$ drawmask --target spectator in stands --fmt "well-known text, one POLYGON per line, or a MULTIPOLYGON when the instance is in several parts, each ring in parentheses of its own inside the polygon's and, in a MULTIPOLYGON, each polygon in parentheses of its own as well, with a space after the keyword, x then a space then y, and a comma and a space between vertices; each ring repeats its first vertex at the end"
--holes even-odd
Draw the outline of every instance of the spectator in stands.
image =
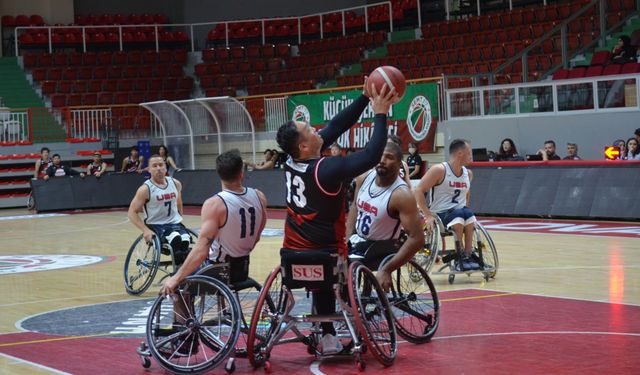
POLYGON ((250 168, 257 170, 273 169, 275 165, 275 158, 279 157, 276 155, 274 155, 274 151, 270 149, 266 149, 263 154, 264 154, 264 161, 254 164, 250 162, 245 162, 246 165, 250 168))
POLYGON ((409 151, 409 155, 406 162, 409 168, 409 179, 421 179, 421 170, 422 160, 420 156, 414 143, 409 143, 408 149, 409 151))
POLYGON ((144 156, 139 155, 139 151, 137 147, 133 146, 130 150, 130 156, 124 158, 122 164, 121 172, 126 173, 143 173, 144 156))
POLYGON ((612 146, 618 147, 620 152, 618 158, 615 160, 626 160, 627 152, 626 142, 622 139, 618 139, 612 143, 612 146))
POLYGON ((330 155, 333 156, 343 156, 342 150, 340 146, 336 143, 335 143, 331 145, 330 150, 330 155))
POLYGON ((174 160, 169 154, 167 147, 164 145, 160 145, 158 150, 158 154, 162 157, 165 162, 165 164, 167 167, 167 176, 171 175, 173 171, 178 171, 179 169, 176 164, 174 160))
POLYGON ((627 141, 627 152, 626 159, 629 160, 633 160, 640 161, 640 148, 639 146, 640 142, 635 138, 629 138, 627 141))
POLYGON ((638 142, 639 144, 640 142, 640 128, 637 128, 634 133, 635 137, 635 138, 638 142))
POLYGON ((284 164, 286 163, 287 154, 281 153, 277 150, 276 149, 272 149, 274 164, 274 169, 280 169, 284 168, 284 164))
POLYGON ((623 64, 636 61, 636 46, 631 45, 631 41, 629 36, 625 35, 621 35, 618 39, 618 43, 614 47, 612 51, 611 62, 618 64, 623 64))
POLYGON ((541 156, 545 161, 550 160, 561 160, 561 159, 556 153, 556 145, 554 141, 552 140, 548 140, 544 142, 544 148, 537 151, 537 154, 541 156))
POLYGON ((40 152, 41 156, 35 163, 34 178, 45 178, 47 170, 52 164, 52 160, 49 156, 50 151, 48 147, 43 147, 40 152))
POLYGON ((102 156, 99 152, 95 152, 93 156, 92 162, 87 166, 87 170, 86 175, 92 175, 98 178, 105 174, 107 171, 107 164, 102 160, 102 156))
POLYGON ((501 145, 498 152, 495 156, 494 160, 499 161, 522 161, 525 159, 519 155, 515 144, 513 140, 509 138, 506 138, 501 141, 501 145))
POLYGON ((77 171, 67 165, 62 165, 62 161, 59 154, 54 154, 52 158, 52 165, 47 168, 46 174, 43 178, 47 180, 52 177, 59 177, 79 175, 83 178, 85 177, 85 173, 77 171))
POLYGON ((582 160, 578 155, 578 147, 576 143, 567 143, 567 156, 562 159, 565 160, 582 160))

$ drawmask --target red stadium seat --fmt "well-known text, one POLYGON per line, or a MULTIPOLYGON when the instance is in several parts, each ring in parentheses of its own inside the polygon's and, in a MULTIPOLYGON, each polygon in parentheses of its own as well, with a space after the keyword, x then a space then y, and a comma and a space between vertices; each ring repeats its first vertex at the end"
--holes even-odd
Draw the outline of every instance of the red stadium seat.
POLYGON ((586 70, 584 74, 584 77, 592 77, 601 75, 603 70, 603 67, 601 66, 595 65, 597 66, 589 66, 586 70))
POLYGON ((594 53, 594 54, 591 61, 591 65, 604 65, 608 63, 612 54, 608 51, 601 51, 594 53))
POLYGON ((586 68, 584 67, 575 67, 569 71, 567 78, 571 79, 576 78, 580 78, 584 77, 586 72, 586 68))

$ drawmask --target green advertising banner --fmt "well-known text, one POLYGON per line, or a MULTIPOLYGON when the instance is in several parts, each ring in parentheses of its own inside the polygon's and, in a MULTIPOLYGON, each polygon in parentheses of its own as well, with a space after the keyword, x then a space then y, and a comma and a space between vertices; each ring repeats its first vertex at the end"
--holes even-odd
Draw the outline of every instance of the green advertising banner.
MULTIPOLYGON (((389 133, 398 135, 403 140, 403 151, 406 152, 409 142, 415 143, 418 147, 419 152, 428 153, 435 151, 435 136, 437 122, 439 118, 438 97, 438 83, 430 83, 407 84, 406 93, 401 100, 393 106, 388 114, 389 133)), ((338 113, 352 103, 354 99, 361 95, 361 89, 341 92, 295 95, 288 98, 288 110, 289 118, 299 121, 305 121, 316 127, 322 127, 338 113)), ((370 104, 364 111, 356 124, 339 138, 338 143, 342 148, 363 148, 368 143, 373 130, 372 123, 374 115, 370 104)))

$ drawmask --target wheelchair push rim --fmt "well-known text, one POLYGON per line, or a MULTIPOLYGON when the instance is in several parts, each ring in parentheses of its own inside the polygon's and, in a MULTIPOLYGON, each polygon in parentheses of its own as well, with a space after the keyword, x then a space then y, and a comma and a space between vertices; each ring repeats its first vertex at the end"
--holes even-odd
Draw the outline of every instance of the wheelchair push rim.
POLYGON ((144 293, 152 283, 158 270, 158 266, 160 261, 160 245, 156 236, 153 236, 152 243, 147 244, 141 234, 134 242, 128 252, 124 265, 124 285, 127 292, 132 295, 138 295, 144 293))
POLYGON ((474 232, 474 248, 480 256, 485 267, 482 271, 486 279, 491 278, 495 278, 499 265, 497 250, 493 241, 484 227, 480 223, 476 222, 475 226, 476 230, 474 232))
MULTIPOLYGON (((418 344, 429 342, 439 326, 439 302, 435 286, 425 270, 411 259, 408 263, 391 273, 392 285, 391 290, 386 294, 392 309, 397 333, 411 343, 418 344), (417 281, 416 274, 420 277, 417 281)), ((381 262, 380 268, 387 263, 394 255, 390 255, 381 262)))
POLYGON ((348 285, 349 297, 357 330, 361 334, 364 343, 376 360, 384 366, 389 366, 393 364, 397 353, 397 342, 393 316, 386 295, 372 272, 365 266, 358 262, 353 262, 348 269, 351 276, 351 281, 348 285))
POLYGON ((185 374, 196 374, 210 370, 222 363, 233 352, 240 333, 240 309, 233 293, 223 282, 204 276, 190 276, 183 282, 172 296, 157 298, 151 308, 147 323, 147 341, 150 353, 163 368, 174 373, 185 374))

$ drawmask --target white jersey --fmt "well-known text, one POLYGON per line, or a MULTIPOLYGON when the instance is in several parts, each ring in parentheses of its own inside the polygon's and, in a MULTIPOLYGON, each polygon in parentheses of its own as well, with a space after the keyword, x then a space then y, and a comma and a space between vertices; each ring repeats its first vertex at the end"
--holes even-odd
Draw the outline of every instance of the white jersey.
POLYGON ((400 232, 400 221, 399 217, 395 217, 390 214, 388 208, 393 193, 397 188, 407 187, 407 185, 399 176, 389 187, 381 187, 376 184, 376 171, 372 170, 365 178, 358 192, 356 205, 357 203, 358 214, 356 222, 356 231, 361 238, 374 241, 383 240, 397 239, 400 232))
POLYGON ((154 184, 151 179, 146 180, 144 184, 149 188, 149 198, 148 202, 144 204, 145 223, 153 225, 172 224, 177 224, 182 222, 182 217, 178 211, 177 204, 179 193, 174 180, 170 177, 165 177, 167 185, 163 188, 154 184))
POLYGON ((452 209, 462 208, 466 206, 466 200, 467 194, 470 188, 470 179, 467 167, 462 167, 462 172, 461 176, 455 175, 449 164, 444 162, 445 174, 443 181, 431 189, 430 194, 431 199, 429 206, 430 211, 437 213, 445 212, 452 209))
POLYGON ((265 209, 262 204, 256 190, 251 188, 245 188, 245 193, 237 193, 226 190, 222 191, 216 195, 221 198, 227 209, 226 221, 219 229, 218 235, 210 247, 209 258, 214 261, 224 261, 225 256, 238 257, 247 256, 253 249, 257 241, 261 224, 265 214, 265 209))

